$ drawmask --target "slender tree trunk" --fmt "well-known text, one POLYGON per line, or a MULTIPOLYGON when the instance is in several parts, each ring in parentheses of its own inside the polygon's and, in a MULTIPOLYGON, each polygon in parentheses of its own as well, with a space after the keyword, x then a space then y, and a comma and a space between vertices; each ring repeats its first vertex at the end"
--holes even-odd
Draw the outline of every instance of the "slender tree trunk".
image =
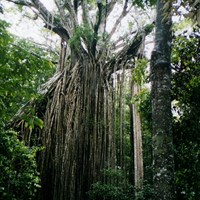
MULTIPOLYGON (((143 156, 142 139, 141 121, 140 115, 138 110, 137 105, 134 104, 133 107, 133 113, 134 135, 134 168, 135 182, 135 186, 140 189, 142 188, 143 184, 143 175, 144 177, 143 168, 143 156)), ((140 91, 140 87, 136 85, 134 85, 133 88, 133 95, 138 95, 140 91)))
MULTIPOLYGON (((131 164, 129 171, 129 175, 130 173, 129 178, 130 176, 129 181, 133 186, 135 183, 134 176, 135 178, 134 171, 135 171, 134 166, 134 126, 133 122, 134 124, 133 119, 133 104, 131 104, 129 105, 130 111, 130 138, 131 150, 130 154, 131 158, 131 161, 130 166, 131 164)), ((131 89, 132 91, 132 86, 131 89)))
MULTIPOLYGON (((131 126, 130 135, 131 133, 130 141, 131 141, 133 161, 132 162, 134 170, 134 182, 133 182, 136 188, 141 189, 142 189, 143 185, 144 170, 143 167, 143 152, 142 141, 142 137, 141 120, 137 105, 133 104, 131 104, 130 107, 130 118, 131 126)), ((134 96, 139 94, 140 90, 140 86, 139 86, 132 81, 131 86, 131 96, 134 96)), ((137 192, 136 190, 135 196, 137 197, 137 192)))
POLYGON ((154 50, 152 54, 151 73, 152 77, 152 87, 151 91, 152 97, 152 107, 153 129, 153 136, 152 140, 153 144, 153 179, 155 194, 154 200, 170 200, 174 199, 174 163, 173 142, 172 129, 171 98, 171 70, 170 66, 171 46, 171 2, 167 1, 157 0, 157 7, 156 30, 155 46, 154 50))

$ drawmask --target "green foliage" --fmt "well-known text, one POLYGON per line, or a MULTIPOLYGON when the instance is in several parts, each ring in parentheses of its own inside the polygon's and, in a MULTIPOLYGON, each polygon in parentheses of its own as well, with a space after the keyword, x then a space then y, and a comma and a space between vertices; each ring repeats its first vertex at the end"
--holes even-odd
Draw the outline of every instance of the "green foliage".
POLYGON ((143 59, 139 59, 135 61, 135 68, 133 69, 133 73, 132 78, 134 82, 138 85, 140 85, 140 86, 144 84, 146 80, 146 69, 148 64, 148 60, 144 58, 143 59))
POLYGON ((147 24, 144 28, 145 33, 148 34, 152 32, 152 31, 155 27, 155 25, 153 24, 147 24))
POLYGON ((103 179, 107 181, 100 181, 96 183, 93 184, 90 191, 88 193, 89 199, 94 200, 130 200, 134 198, 134 187, 130 184, 128 182, 124 176, 121 170, 113 169, 106 169, 108 170, 103 170, 102 173, 103 179))
POLYGON ((134 200, 132 199, 139 200, 150 200, 153 195, 153 191, 152 186, 145 181, 143 187, 143 189, 138 189, 131 185, 125 177, 120 169, 107 169, 102 171, 103 181, 100 181, 92 185, 91 189, 88 193, 89 197, 89 199, 94 200, 134 200), (135 196, 135 191, 137 191, 137 196, 135 196))
POLYGON ((147 6, 154 6, 156 4, 156 0, 133 0, 133 2, 132 0, 133 4, 139 6, 139 7, 144 9, 146 5, 147 6))
POLYGON ((116 200, 114 199, 121 200, 129 200, 134 198, 132 197, 128 197, 131 196, 133 196, 133 194, 131 195, 130 192, 130 191, 134 189, 132 187, 128 188, 124 188, 120 186, 116 186, 112 184, 103 184, 100 182, 98 182, 94 184, 92 190, 89 194, 90 195, 90 199, 94 200, 96 199, 101 200, 99 199, 106 200, 116 200))
MULTIPOLYGON (((93 41, 94 37, 98 37, 94 34, 93 28, 92 30, 88 25, 81 25, 83 26, 79 26, 75 29, 75 33, 74 33, 72 38, 69 40, 69 44, 73 50, 74 49, 77 52, 79 52, 81 41, 82 39, 87 45, 91 45, 92 41, 93 41)), ((90 46, 87 47, 90 48, 90 46)))
MULTIPOLYGON (((35 127, 40 127, 38 128, 42 129, 44 125, 43 122, 44 121, 37 116, 38 114, 35 108, 35 103, 32 98, 32 103, 33 104, 26 106, 24 113, 25 112, 23 116, 22 115, 21 119, 25 124, 25 128, 27 128, 31 133, 32 131, 35 127)), ((37 100, 40 99, 39 97, 37 100)))
POLYGON ((178 32, 182 31, 188 27, 191 27, 192 25, 191 19, 186 18, 186 19, 183 20, 177 23, 173 23, 173 29, 174 31, 178 31, 178 32))
POLYGON ((39 173, 37 172, 36 157, 36 153, 39 149, 35 147, 30 148, 26 147, 23 143, 19 141, 17 137, 17 133, 13 131, 5 131, 2 129, 0 129, 0 199, 9 200, 23 200, 25 199, 30 200, 34 199, 38 188, 40 188, 40 182, 39 173))
POLYGON ((54 71, 54 67, 52 63, 46 59, 47 54, 39 48, 34 45, 27 42, 23 40, 18 40, 8 33, 7 28, 9 25, 4 21, 0 21, 0 58, 0 71, 1 69, 0 78, 0 121, 3 122, 8 121, 19 108, 25 103, 32 98, 36 98, 36 93, 37 87, 47 79, 54 71))
MULTIPOLYGON (((173 122, 173 130, 175 150, 175 168, 176 178, 177 200, 189 200, 200 199, 200 172, 199 168, 200 164, 200 142, 199 138, 200 128, 200 75, 200 32, 197 28, 189 35, 186 33, 182 34, 175 38, 173 42, 172 61, 173 70, 172 81, 172 98, 176 103, 173 107, 173 112, 175 115, 173 122)), ((143 146, 145 179, 149 181, 152 179, 151 159, 151 134, 152 130, 151 117, 151 98, 149 92, 143 90, 141 94, 134 97, 133 101, 138 103, 142 119, 143 141, 143 146)))
POLYGON ((144 181, 143 185, 143 189, 137 189, 136 187, 137 193, 136 192, 137 196, 136 195, 135 200, 153 200, 154 191, 153 190, 152 184, 150 184, 146 181, 144 181))
MULTIPOLYGON (((11 200, 15 200, 34 199, 37 191, 40 186, 40 179, 37 171, 36 158, 36 154, 39 149, 35 147, 28 148, 19 140, 16 132, 12 131, 5 131, 5 125, 22 105, 26 103, 29 100, 38 99, 39 97, 36 93, 37 87, 47 79, 54 71, 54 67, 52 63, 47 60, 47 54, 41 49, 26 41, 17 39, 6 30, 10 26, 4 21, 0 21, 0 71, 1 69, 0 78, 0 199, 11 200)), ((24 121, 25 127, 32 131, 34 126, 43 127, 43 122, 40 118, 36 117, 36 112, 35 108, 30 106, 26 110, 22 120, 24 121)))
POLYGON ((175 71, 173 74, 172 95, 173 100, 177 102, 173 108, 177 116, 175 118, 173 122, 173 127, 175 150, 175 163, 176 177, 177 199, 183 200, 187 200, 200 199, 200 172, 199 168, 200 164, 200 141, 199 137, 200 129, 200 83, 200 38, 199 36, 200 30, 197 29, 189 35, 181 34, 175 39, 173 43, 174 45, 172 57, 173 64, 175 71))
POLYGON ((145 89, 141 89, 141 92, 140 90, 139 94, 133 96, 131 102, 133 104, 137 105, 140 111, 144 110, 145 107, 146 109, 146 105, 143 104, 145 104, 148 97, 149 97, 149 93, 148 89, 144 88, 145 89))

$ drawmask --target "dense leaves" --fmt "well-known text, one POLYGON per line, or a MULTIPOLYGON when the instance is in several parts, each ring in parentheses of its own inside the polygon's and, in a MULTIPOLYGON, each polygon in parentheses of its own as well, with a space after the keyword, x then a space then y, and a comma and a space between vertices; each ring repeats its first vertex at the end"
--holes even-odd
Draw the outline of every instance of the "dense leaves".
POLYGON ((25 103, 32 98, 35 98, 36 94, 37 87, 43 83, 50 75, 54 70, 53 64, 46 59, 47 54, 39 48, 34 45, 23 40, 18 40, 11 35, 9 33, 6 28, 9 26, 5 21, 0 21, 0 71, 1 69, 0 78, 0 114, 2 122, 8 121, 13 115, 19 109, 21 105, 25 103))
POLYGON ((200 145, 200 141, 199 137, 200 129, 200 101, 199 103, 200 95, 200 37, 200 33, 199 29, 195 29, 192 33, 189 34, 185 33, 180 35, 175 39, 174 44, 173 55, 172 59, 173 63, 173 66, 176 70, 173 75, 173 87, 174 113, 176 113, 176 116, 174 120, 174 133, 175 155, 176 180, 177 192, 177 199, 183 200, 194 199, 200 199, 200 184, 199 186, 200 178, 200 151, 199 153, 200 145))
POLYGON ((94 200, 134 200, 132 199, 139 200, 146 200, 146 199, 150 200, 152 199, 153 191, 152 186, 145 181, 143 185, 143 189, 136 188, 127 181, 125 176, 122 171, 123 170, 117 169, 107 169, 102 171, 102 174, 103 180, 96 183, 92 185, 91 189, 88 193, 88 195, 89 199, 94 200), (136 190, 137 191, 137 195, 135 195, 136 190))
MULTIPOLYGON (((35 46, 23 40, 18 40, 7 31, 8 24, 4 21, 0 21, 0 71, 1 69, 0 78, 0 199, 9 200, 15 200, 34 199, 38 188, 40 188, 40 181, 39 174, 37 171, 36 154, 39 149, 35 147, 30 148, 26 146, 18 139, 19 137, 16 132, 9 130, 5 130, 5 125, 20 107, 30 99, 35 98, 37 87, 46 80, 49 75, 54 71, 52 63, 45 59, 45 53, 35 46)), ((30 131, 36 125, 42 129, 43 121, 35 116, 35 111, 32 107, 28 112, 29 114, 24 116, 22 120, 26 121, 25 126, 29 128, 30 131)))
POLYGON ((129 200, 134 198, 134 187, 126 181, 126 179, 124 175, 123 174, 122 170, 118 169, 109 169, 107 170, 103 170, 102 173, 103 178, 104 176, 104 181, 100 181, 92 185, 92 187, 88 194, 89 195, 89 199, 94 200, 116 200, 114 199, 123 200, 129 200))
MULTIPOLYGON (((200 95, 200 32, 198 28, 195 28, 191 33, 185 32, 179 35, 173 40, 172 63, 173 72, 172 81, 172 101, 174 118, 173 119, 173 131, 175 150, 175 163, 177 200, 192 200, 200 198, 200 187, 199 183, 200 181, 199 177, 200 165, 199 158, 200 160, 200 142, 199 138, 200 128, 200 101, 199 103, 200 95)), ((144 163, 145 179, 149 181, 152 175, 151 162, 152 158, 151 149, 151 139, 152 125, 150 96, 148 92, 142 91, 139 97, 139 105, 142 118, 144 155, 144 163)))
POLYGON ((40 186, 40 182, 39 175, 37 171, 36 159, 35 159, 38 148, 30 148, 26 147, 23 143, 19 141, 17 137, 17 133, 13 131, 5 131, 0 128, 0 199, 9 200, 14 200, 33 199, 37 191, 40 186))

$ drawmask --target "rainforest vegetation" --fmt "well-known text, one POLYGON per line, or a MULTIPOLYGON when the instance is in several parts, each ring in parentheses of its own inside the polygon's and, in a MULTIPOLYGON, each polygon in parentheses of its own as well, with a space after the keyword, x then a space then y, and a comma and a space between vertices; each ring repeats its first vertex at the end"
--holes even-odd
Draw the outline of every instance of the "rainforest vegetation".
POLYGON ((72 1, 64 0, 43 1, 37 0, 3 0, 0 6, 0 199, 9 200, 151 200, 200 200, 200 38, 200 1, 134 0, 130 1, 102 0, 76 0, 72 1), (12 25, 6 18, 6 13, 22 15, 22 20, 29 17, 30 23, 39 20, 53 41, 53 33, 59 37, 59 46, 48 48, 47 44, 35 42, 33 38, 29 39, 11 33, 12 25), (51 10, 47 7, 49 2, 55 7, 51 10))

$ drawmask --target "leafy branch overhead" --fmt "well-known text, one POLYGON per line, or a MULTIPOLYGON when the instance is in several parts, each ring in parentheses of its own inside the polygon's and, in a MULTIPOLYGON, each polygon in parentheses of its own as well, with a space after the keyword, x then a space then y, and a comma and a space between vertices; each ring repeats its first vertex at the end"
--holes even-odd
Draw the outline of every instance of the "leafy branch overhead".
MULTIPOLYGON (((120 12, 118 9, 119 14, 115 21, 112 25, 109 21, 112 17, 112 11, 114 11, 118 8, 119 4, 116 0, 105 1, 99 0, 95 2, 91 1, 82 0, 82 1, 77 0, 73 1, 62 0, 54 0, 55 6, 54 11, 50 12, 44 5, 40 0, 6 0, 16 4, 29 7, 44 21, 45 27, 49 29, 57 34, 64 40, 71 51, 69 53, 70 55, 79 50, 78 55, 85 55, 92 56, 95 58, 101 57, 102 51, 104 55, 111 55, 115 52, 116 48, 108 48, 108 44, 115 47, 119 41, 119 37, 116 39, 115 33, 121 25, 123 20, 133 9, 133 5, 135 4, 143 8, 145 4, 152 5, 154 1, 150 0, 143 3, 139 1, 130 2, 126 0, 123 3, 123 7, 120 12), (114 26, 110 29, 107 27, 114 26)), ((129 35, 132 36, 128 44, 125 40, 121 40, 120 46, 122 47, 119 52, 118 55, 126 53, 127 45, 131 43, 134 39, 133 35, 130 31, 129 35)))
POLYGON ((29 100, 36 97, 37 87, 41 84, 46 81, 55 70, 55 67, 49 59, 48 60, 47 52, 45 52, 34 44, 23 40, 20 40, 11 35, 7 30, 9 25, 4 21, 0 21, 0 36, 1 34, 0 43, 0 53, 1 57, 0 62, 0 67, 1 71, 0 76, 0 120, 2 122, 9 120, 16 113, 20 106, 24 104, 29 100))

